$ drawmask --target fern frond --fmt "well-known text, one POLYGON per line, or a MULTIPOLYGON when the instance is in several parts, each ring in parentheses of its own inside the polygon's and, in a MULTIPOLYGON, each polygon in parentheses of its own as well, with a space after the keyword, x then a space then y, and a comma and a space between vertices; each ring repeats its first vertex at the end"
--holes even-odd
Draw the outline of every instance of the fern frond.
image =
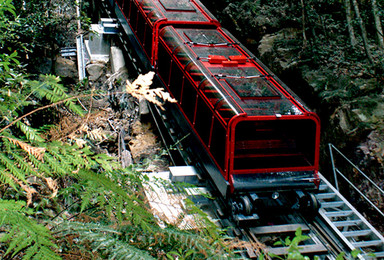
POLYGON ((108 172, 114 171, 116 169, 120 168, 120 164, 113 158, 112 157, 105 154, 98 154, 94 156, 93 155, 92 159, 99 164, 99 167, 108 172))
POLYGON ((14 138, 6 137, 2 137, 5 138, 6 138, 14 144, 18 146, 29 154, 31 154, 35 156, 38 160, 42 160, 44 153, 46 150, 45 148, 41 147, 34 147, 22 141, 18 140, 14 138))
POLYGON ((33 142, 42 142, 46 141, 39 135, 41 134, 38 129, 33 128, 27 125, 20 121, 18 121, 17 120, 16 125, 25 135, 28 141, 33 142))
POLYGON ((140 74, 136 80, 131 84, 127 79, 126 84, 126 91, 134 97, 138 99, 143 98, 150 102, 155 104, 164 110, 163 104, 160 100, 174 103, 178 102, 170 96, 169 93, 165 92, 163 88, 149 89, 150 85, 152 84, 152 80, 155 72, 150 72, 145 75, 140 74))
POLYGON ((208 239, 206 239, 193 231, 180 230, 173 227, 161 228, 158 226, 153 225, 150 230, 142 230, 136 226, 126 225, 121 230, 125 241, 135 241, 135 242, 139 248, 145 248, 152 247, 154 251, 156 246, 160 249, 167 248, 171 250, 179 249, 186 250, 192 250, 196 259, 214 259, 219 255, 221 259, 232 259, 228 245, 224 243, 219 243, 213 242, 208 239))
POLYGON ((14 165, 15 164, 23 171, 25 176, 27 176, 31 174, 35 175, 36 173, 35 169, 31 166, 26 159, 27 157, 23 155, 24 156, 20 156, 20 154, 15 152, 12 155, 14 161, 14 165))
MULTIPOLYGON (((44 98, 48 99, 51 103, 56 103, 62 100, 69 98, 69 95, 67 94, 67 90, 64 85, 60 84, 60 78, 56 76, 52 75, 40 75, 40 81, 34 81, 30 83, 32 87, 32 93, 36 96, 40 98, 44 98)), ((81 107, 75 104, 73 100, 68 99, 64 103, 71 111, 79 115, 83 115, 84 111, 81 107)))
POLYGON ((12 188, 16 189, 15 183, 13 179, 11 178, 11 174, 9 174, 7 169, 2 165, 0 163, 0 183, 2 183, 10 185, 12 188))
POLYGON ((63 168, 62 165, 55 157, 48 153, 45 153, 44 156, 44 161, 52 170, 52 175, 61 176, 63 176, 70 173, 63 168))
POLYGON ((130 187, 126 186, 126 182, 124 176, 117 182, 105 175, 96 173, 82 169, 79 169, 78 176, 87 182, 85 189, 87 191, 82 199, 86 199, 82 204, 82 209, 84 209, 90 204, 93 198, 107 213, 107 215, 116 215, 120 221, 128 221, 140 226, 146 227, 144 223, 155 223, 153 215, 146 210, 146 206, 142 200, 140 200, 132 190, 135 186, 130 187))
POLYGON ((74 222, 65 221, 61 223, 56 227, 56 232, 61 235, 75 234, 79 236, 79 240, 84 243, 89 241, 94 251, 98 250, 108 255, 109 259, 155 259, 149 254, 145 251, 139 249, 120 239, 121 232, 110 227, 99 224, 74 222))
POLYGON ((10 174, 14 176, 18 179, 24 182, 26 182, 25 177, 26 177, 24 172, 14 164, 14 161, 9 158, 8 157, 8 156, 3 153, 0 152, 0 163, 7 168, 10 172, 10 174))
MULTIPOLYGON (((39 175, 44 175, 48 176, 52 175, 52 170, 48 165, 48 164, 44 162, 44 160, 40 161, 34 156, 30 154, 28 157, 29 160, 31 164, 36 170, 36 174, 39 175)), ((44 157, 42 158, 44 159, 44 157)))
POLYGON ((16 256, 20 251, 25 250, 26 253, 23 259, 29 259, 33 257, 35 259, 61 259, 52 249, 58 247, 52 242, 53 238, 49 230, 44 226, 35 222, 27 216, 31 211, 25 208, 25 202, 0 199, 0 215, 1 225, 5 231, 4 235, 0 237, 0 242, 8 244, 8 248, 4 255, 5 256, 12 254, 11 257, 16 256))

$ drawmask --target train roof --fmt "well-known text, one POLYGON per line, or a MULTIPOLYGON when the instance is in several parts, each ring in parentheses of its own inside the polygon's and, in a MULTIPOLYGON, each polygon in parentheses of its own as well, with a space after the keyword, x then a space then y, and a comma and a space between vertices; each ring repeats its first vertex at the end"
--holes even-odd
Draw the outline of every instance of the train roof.
POLYGON ((296 95, 273 74, 227 31, 221 28, 213 29, 203 29, 175 28, 167 25, 160 33, 162 39, 182 67, 191 77, 213 107, 222 117, 226 124, 234 115, 245 114, 249 116, 294 116, 307 115, 308 110, 296 95))
POLYGON ((210 23, 218 25, 219 23, 217 20, 202 3, 198 0, 135 0, 138 4, 148 16, 152 24, 158 21, 164 21, 176 23, 181 23, 185 25, 187 23, 197 24, 200 23, 210 23))

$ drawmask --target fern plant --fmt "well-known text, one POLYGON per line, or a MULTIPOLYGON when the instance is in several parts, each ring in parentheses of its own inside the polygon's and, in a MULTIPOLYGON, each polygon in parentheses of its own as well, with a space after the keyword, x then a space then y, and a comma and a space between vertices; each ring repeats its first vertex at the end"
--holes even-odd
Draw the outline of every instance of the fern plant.
POLYGON ((21 201, 4 200, 0 199, 0 218, 1 220, 0 225, 5 232, 0 238, 0 242, 2 243, 10 241, 8 248, 3 257, 9 256, 13 258, 21 252, 23 251, 23 259, 62 259, 55 252, 53 249, 57 248, 56 244, 53 242, 53 238, 48 228, 43 225, 37 223, 29 218, 28 215, 32 214, 32 210, 27 208, 25 202, 21 201))
POLYGON ((64 220, 54 227, 55 236, 62 237, 66 235, 76 235, 82 244, 90 246, 95 250, 109 258, 114 259, 157 259, 166 256, 170 257, 180 250, 187 252, 190 257, 196 259, 231 259, 233 255, 225 236, 219 228, 199 209, 190 201, 186 203, 189 213, 194 214, 202 226, 196 230, 181 230, 174 226, 169 224, 164 227, 160 227, 158 222, 147 205, 146 199, 143 195, 143 187, 147 180, 146 176, 131 167, 123 170, 93 174, 85 171, 79 171, 83 190, 79 192, 82 199, 81 211, 92 217, 85 223, 64 220))

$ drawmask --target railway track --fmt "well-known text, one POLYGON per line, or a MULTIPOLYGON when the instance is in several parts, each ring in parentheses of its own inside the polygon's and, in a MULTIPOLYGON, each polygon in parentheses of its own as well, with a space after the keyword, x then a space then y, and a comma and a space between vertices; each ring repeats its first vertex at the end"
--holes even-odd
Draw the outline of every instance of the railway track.
MULTIPOLYGON (((289 252, 293 237, 307 236, 300 244, 300 253, 309 256, 317 256, 321 259, 335 259, 343 252, 348 259, 352 257, 354 251, 359 250, 358 259, 375 259, 384 258, 384 238, 324 177, 320 175, 321 179, 320 189, 316 197, 322 203, 318 214, 309 216, 295 212, 284 213, 272 211, 261 215, 269 217, 240 225, 223 214, 224 209, 216 201, 204 199, 196 202, 208 210, 212 218, 222 227, 227 229, 230 236, 236 237, 241 240, 250 242, 248 247, 239 250, 239 254, 246 258, 255 259, 260 255, 260 248, 252 247, 261 243, 267 244, 267 252, 279 256, 284 256, 289 252), (284 241, 278 245, 274 243, 279 241, 284 241)), ((198 161, 190 157, 191 150, 195 149, 194 153, 199 152, 193 144, 193 135, 186 125, 178 127, 171 119, 179 116, 175 110, 170 109, 165 112, 159 110, 151 106, 154 121, 160 131, 160 136, 166 147, 174 165, 180 165, 169 172, 158 175, 173 180, 191 181, 201 186, 200 191, 212 193, 211 195, 215 196, 208 181, 204 178, 205 174, 201 169, 198 161), (175 178, 175 171, 178 172, 175 178)), ((134 50, 138 46, 132 46, 132 34, 128 26, 123 21, 122 17, 115 17, 106 0, 101 0, 102 15, 114 19, 118 31, 117 35, 128 57, 133 60, 134 66, 138 71, 151 69, 149 67, 141 66, 136 61, 141 59, 134 50)), ((168 196, 165 191, 164 196, 168 196)))
MULTIPOLYGON (((384 258, 384 238, 330 183, 325 177, 320 174, 321 182, 319 192, 315 195, 321 204, 318 214, 309 216, 295 212, 287 214, 271 211, 267 216, 268 221, 263 220, 252 223, 247 223, 247 227, 241 226, 227 218, 222 218, 224 209, 217 203, 205 206, 210 210, 213 219, 217 219, 221 226, 229 230, 230 235, 252 243, 268 242, 267 252, 280 257, 288 253, 290 244, 274 246, 273 242, 284 241, 287 237, 293 239, 297 230, 301 229, 303 235, 309 237, 300 246, 300 251, 303 255, 316 256, 320 259, 336 259, 338 255, 343 253, 347 259, 352 259, 355 254, 358 259, 377 259, 384 258)), ((185 165, 194 165, 194 160, 188 156, 188 136, 181 134, 167 113, 152 107, 152 112, 154 116, 154 121, 159 128, 161 137, 166 145, 173 148, 169 151, 174 162, 185 165)), ((191 172, 197 175, 192 183, 200 183, 204 173, 200 173, 198 167, 191 166, 194 170, 187 170, 183 176, 183 171, 178 173, 178 180, 186 181, 194 178, 191 172)), ((248 246, 242 253, 245 258, 257 258, 259 250, 248 246)))
MULTIPOLYGON (((227 230, 229 236, 248 243, 244 248, 239 248, 238 253, 246 259, 257 259, 261 253, 282 257, 295 250, 295 244, 291 242, 295 237, 300 240, 299 249, 300 254, 313 258, 315 255, 319 259, 335 259, 342 253, 346 259, 353 259, 354 255, 358 259, 382 259, 384 239, 351 205, 348 210, 355 212, 347 217, 342 213, 344 220, 335 219, 336 214, 327 214, 327 212, 342 212, 348 209, 342 209, 338 210, 334 208, 330 210, 329 204, 324 204, 318 214, 309 216, 296 212, 280 213, 273 211, 264 215, 268 215, 268 218, 261 218, 260 220, 239 224, 221 213, 225 209, 214 199, 209 199, 198 195, 204 193, 214 197, 214 192, 206 183, 194 166, 177 166, 170 168, 169 172, 155 174, 157 178, 162 178, 169 181, 179 181, 188 182, 198 185, 197 189, 187 193, 178 195, 178 201, 184 196, 192 198, 219 226, 227 230), (260 250, 262 244, 266 246, 264 251, 260 250), (278 245, 274 243, 281 241, 278 245)), ((168 219, 177 219, 182 213, 181 209, 175 212, 172 200, 167 196, 175 196, 173 191, 171 195, 164 191, 155 190, 156 195, 147 195, 151 197, 160 197, 160 210, 169 214, 168 219), (169 200, 169 204, 163 202, 169 200)), ((316 195, 322 200, 330 197, 329 190, 333 188, 322 175, 321 191, 316 195)), ((342 201, 349 204, 345 198, 336 192, 337 201, 342 201)), ((187 228, 194 228, 193 225, 187 225, 187 228)))

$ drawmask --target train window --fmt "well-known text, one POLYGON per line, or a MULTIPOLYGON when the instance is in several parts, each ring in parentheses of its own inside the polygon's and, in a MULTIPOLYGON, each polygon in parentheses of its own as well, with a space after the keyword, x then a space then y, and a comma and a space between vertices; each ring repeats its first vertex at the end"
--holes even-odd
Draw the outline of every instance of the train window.
POLYGON ((161 19, 161 14, 160 14, 154 10, 152 11, 149 13, 148 12, 148 17, 150 20, 152 24, 156 22, 157 20, 161 19))
POLYGON ((213 115, 211 110, 202 98, 199 98, 197 102, 197 106, 195 119, 194 126, 199 135, 203 141, 205 145, 209 146, 208 145, 210 134, 212 123, 212 115, 213 115))
POLYGON ((158 55, 157 66, 158 72, 161 77, 167 86, 168 86, 169 82, 170 71, 171 67, 171 57, 166 50, 162 43, 161 42, 158 46, 158 55))
POLYGON ((259 70, 253 67, 226 67, 220 66, 222 67, 213 67, 209 68, 212 74, 217 75, 225 75, 231 77, 238 77, 245 78, 250 77, 261 76, 262 75, 259 70))
POLYGON ((225 44, 229 42, 216 30, 211 30, 203 29, 201 30, 191 29, 189 30, 184 30, 184 34, 189 40, 191 42, 195 44, 225 44))
POLYGON ((192 47, 193 51, 195 52, 197 57, 202 58, 208 58, 209 55, 219 55, 223 56, 227 58, 230 56, 237 55, 239 54, 238 50, 232 47, 212 47, 198 46, 194 46, 196 47, 192 47))
POLYGON ((186 50, 182 47, 180 46, 176 48, 175 48, 173 52, 174 54, 177 58, 183 67, 185 67, 190 61, 191 63, 191 59, 185 51, 186 50))
POLYGON ((226 78, 225 80, 228 85, 232 87, 238 95, 242 98, 281 98, 280 94, 276 91, 269 81, 268 81, 263 77, 258 77, 253 78, 226 78))
POLYGON ((152 56, 152 34, 153 30, 152 29, 149 25, 150 24, 146 23, 145 33, 144 40, 144 48, 149 58, 150 57, 152 56))
POLYGON ((133 31, 135 31, 137 26, 138 19, 139 13, 138 7, 131 0, 131 5, 129 18, 129 22, 133 31))
POLYGON ((199 66, 197 66, 194 62, 190 62, 185 69, 188 72, 195 83, 197 85, 199 85, 201 81, 205 79, 206 78, 199 66))
POLYGON ((174 27, 168 26, 162 29, 161 30, 159 34, 160 37, 168 47, 170 50, 174 51, 175 49, 176 48, 183 44, 178 38, 178 37, 173 28, 174 27))
POLYGON ((159 1, 164 8, 168 11, 195 11, 195 9, 191 4, 189 0, 159 0, 159 1))
POLYGON ((172 71, 171 72, 172 78, 170 79, 169 86, 170 90, 174 97, 175 98, 180 101, 182 89, 184 83, 183 82, 185 78, 181 69, 175 63, 172 67, 172 71))
POLYGON ((230 98, 228 97, 221 97, 216 103, 215 105, 215 109, 223 120, 227 123, 231 118, 237 115, 237 111, 236 111, 234 106, 228 103, 226 98, 230 98))
POLYGON ((244 99, 243 107, 249 115, 274 115, 278 114, 285 115, 302 115, 303 113, 298 107, 293 104, 286 98, 280 99, 268 99, 264 100, 250 99, 244 99))
POLYGON ((225 159, 226 137, 226 131, 225 127, 221 124, 217 118, 214 118, 212 129, 212 133, 210 142, 209 147, 211 153, 215 160, 222 170, 225 170, 225 159))
POLYGON ((131 14, 130 12, 131 10, 131 5, 133 4, 132 1, 125 0, 124 4, 123 5, 123 12, 125 16, 129 19, 131 14))
POLYGON ((219 92, 216 87, 213 86, 212 82, 211 82, 206 79, 200 84, 199 88, 210 103, 212 107, 213 107, 222 96, 219 92))
POLYGON ((197 98, 197 91, 189 81, 190 80, 185 80, 184 83, 182 97, 181 101, 181 106, 188 119, 192 122, 193 122, 194 118, 195 107, 197 98))
POLYGON ((147 23, 142 13, 140 12, 139 11, 138 17, 136 31, 135 30, 137 37, 141 43, 142 44, 144 43, 144 39, 146 27, 147 23))
POLYGON ((236 126, 235 133, 234 170, 253 169, 289 168, 296 167, 304 167, 313 166, 314 162, 316 139, 316 125, 314 121, 310 120, 272 120, 268 121, 247 121, 241 122, 236 126))

